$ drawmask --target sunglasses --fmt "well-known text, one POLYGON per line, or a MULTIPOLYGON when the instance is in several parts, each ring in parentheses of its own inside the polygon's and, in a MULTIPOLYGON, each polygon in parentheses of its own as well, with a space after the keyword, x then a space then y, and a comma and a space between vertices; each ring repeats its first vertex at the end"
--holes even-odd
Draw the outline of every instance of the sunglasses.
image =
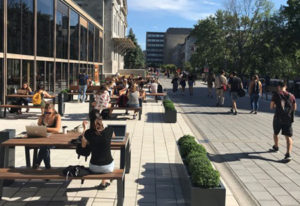
POLYGON ((50 114, 52 113, 50 112, 44 112, 45 115, 50 114))

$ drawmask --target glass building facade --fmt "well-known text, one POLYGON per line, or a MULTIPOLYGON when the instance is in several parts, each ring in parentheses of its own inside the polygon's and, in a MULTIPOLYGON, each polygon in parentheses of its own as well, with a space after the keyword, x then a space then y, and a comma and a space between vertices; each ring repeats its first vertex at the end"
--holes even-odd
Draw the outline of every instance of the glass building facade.
POLYGON ((22 84, 26 82, 34 89, 39 85, 43 85, 47 91, 57 93, 71 85, 76 85, 79 72, 82 71, 86 72, 93 80, 97 82, 99 73, 98 69, 103 67, 103 27, 98 23, 71 0, 0 0, 0 103, 4 101, 6 95, 11 93, 16 89, 20 88, 22 84))

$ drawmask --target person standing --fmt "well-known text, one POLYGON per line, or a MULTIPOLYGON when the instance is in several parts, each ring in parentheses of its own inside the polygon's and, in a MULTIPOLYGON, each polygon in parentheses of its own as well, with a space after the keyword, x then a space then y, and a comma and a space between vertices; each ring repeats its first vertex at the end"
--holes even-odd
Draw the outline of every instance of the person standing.
POLYGON ((251 108, 251 113, 257 114, 257 113, 259 106, 259 99, 262 95, 262 85, 259 79, 258 75, 254 75, 248 89, 250 98, 251 108))
POLYGON ((279 137, 278 137, 280 130, 283 136, 285 136, 287 145, 287 150, 285 155, 284 160, 288 161, 292 160, 291 154, 293 141, 292 139, 293 133, 292 123, 294 122, 294 114, 297 108, 296 100, 294 95, 286 91, 287 86, 286 83, 280 82, 277 88, 277 92, 273 94, 272 99, 270 105, 271 110, 275 109, 275 112, 273 120, 273 126, 274 134, 273 136, 274 140, 274 144, 271 150, 275 152, 279 151, 279 137))
POLYGON ((185 94, 186 80, 186 79, 185 75, 182 75, 180 82, 180 84, 182 88, 182 94, 185 94))
POLYGON ((79 88, 78 99, 78 103, 80 100, 83 104, 84 103, 86 95, 87 86, 89 77, 83 72, 82 71, 79 75, 78 82, 79 88))
POLYGON ((237 115, 237 106, 236 101, 237 101, 239 96, 238 94, 240 89, 243 89, 243 87, 241 79, 238 76, 237 78, 236 72, 232 72, 231 76, 230 74, 230 79, 228 83, 228 87, 230 88, 232 104, 232 107, 231 112, 235 115, 237 115))
POLYGON ((191 97, 192 95, 193 97, 193 87, 195 83, 195 79, 193 74, 191 73, 190 73, 187 78, 188 78, 189 92, 191 97))
POLYGON ((216 96, 217 101, 216 106, 224 106, 224 92, 226 91, 227 87, 227 80, 225 76, 225 72, 223 69, 215 80, 216 96))
POLYGON ((213 73, 214 72, 209 72, 207 79, 208 93, 208 97, 214 98, 213 97, 212 91, 214 80, 215 82, 215 77, 213 73))

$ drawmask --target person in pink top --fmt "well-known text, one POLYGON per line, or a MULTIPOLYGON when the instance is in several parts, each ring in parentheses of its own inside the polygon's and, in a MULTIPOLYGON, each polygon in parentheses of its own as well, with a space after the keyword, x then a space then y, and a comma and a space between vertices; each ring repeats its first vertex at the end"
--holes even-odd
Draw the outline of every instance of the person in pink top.
POLYGON ((100 114, 104 108, 105 109, 106 109, 111 107, 110 100, 110 96, 108 91, 107 90, 106 86, 102 85, 100 88, 99 92, 95 95, 95 102, 93 104, 94 108, 98 110, 99 110, 100 114))

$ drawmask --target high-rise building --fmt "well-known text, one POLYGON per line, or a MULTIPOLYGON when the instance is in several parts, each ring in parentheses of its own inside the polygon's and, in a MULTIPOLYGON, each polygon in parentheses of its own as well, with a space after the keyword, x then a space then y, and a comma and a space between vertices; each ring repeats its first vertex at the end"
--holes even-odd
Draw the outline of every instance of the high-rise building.
POLYGON ((105 28, 104 31, 104 74, 116 74, 120 70, 124 69, 124 56, 127 50, 127 49, 136 47, 130 39, 126 38, 127 22, 127 12, 128 14, 127 5, 127 0, 73 0, 81 7, 90 14, 105 28))
POLYGON ((103 64, 103 27, 92 17, 80 7, 71 0, 0 0, 0 90, 0 101, 4 101, 7 94, 14 89, 18 89, 23 83, 27 82, 32 89, 36 89, 37 85, 42 84, 48 92, 59 92, 63 89, 67 88, 71 85, 76 85, 79 71, 83 70, 95 81, 99 81, 99 69, 103 64))
POLYGON ((147 66, 152 66, 156 67, 162 64, 163 64, 164 54, 164 45, 165 33, 163 32, 147 32, 146 35, 146 60, 147 66))

